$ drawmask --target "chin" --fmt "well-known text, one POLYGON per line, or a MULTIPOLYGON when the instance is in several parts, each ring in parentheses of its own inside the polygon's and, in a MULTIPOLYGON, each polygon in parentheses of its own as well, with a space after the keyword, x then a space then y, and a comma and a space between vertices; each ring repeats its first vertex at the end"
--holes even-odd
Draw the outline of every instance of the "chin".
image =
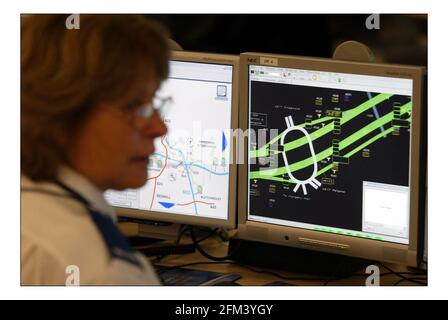
POLYGON ((118 186, 114 189, 118 190, 133 189, 137 189, 142 187, 146 184, 148 180, 148 176, 146 170, 145 170, 144 174, 138 174, 134 173, 132 174, 128 174, 124 177, 122 179, 118 180, 116 184, 118 186))
POLYGON ((147 181, 147 179, 142 180, 138 181, 133 181, 126 184, 126 186, 122 189, 137 189, 143 187, 147 181))

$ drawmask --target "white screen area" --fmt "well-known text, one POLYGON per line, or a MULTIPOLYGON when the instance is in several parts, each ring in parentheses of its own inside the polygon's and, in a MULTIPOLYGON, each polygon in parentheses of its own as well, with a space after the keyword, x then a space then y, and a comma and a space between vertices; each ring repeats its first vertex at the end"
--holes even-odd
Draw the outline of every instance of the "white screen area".
POLYGON ((105 195, 109 203, 113 206, 182 215, 196 216, 226 220, 228 216, 229 186, 229 167, 231 123, 232 81, 233 66, 227 65, 174 61, 170 61, 170 75, 156 94, 161 97, 172 96, 173 102, 164 115, 164 120, 169 130, 167 135, 156 141, 156 151, 150 158, 148 169, 149 180, 145 186, 138 190, 114 191, 107 191, 105 195))
POLYGON ((249 87, 248 97, 250 130, 248 159, 248 220, 263 223, 281 225, 368 239, 409 244, 410 196, 409 188, 410 174, 412 103, 412 79, 407 79, 266 66, 249 65, 248 69, 249 87))
POLYGON ((406 238, 408 234, 409 218, 409 188, 407 187, 368 182, 363 182, 363 231, 378 234, 391 235, 400 238, 406 238))

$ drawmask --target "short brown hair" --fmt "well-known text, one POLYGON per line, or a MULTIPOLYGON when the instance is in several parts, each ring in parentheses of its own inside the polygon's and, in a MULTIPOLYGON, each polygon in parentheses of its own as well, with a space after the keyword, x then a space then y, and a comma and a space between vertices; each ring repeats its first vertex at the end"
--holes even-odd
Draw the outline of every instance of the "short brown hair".
POLYGON ((21 172, 36 181, 51 181, 56 179, 58 166, 66 161, 66 151, 71 137, 91 108, 103 102, 118 102, 140 88, 136 88, 154 77, 159 81, 167 78, 169 53, 168 44, 168 35, 163 27, 140 15, 80 15, 80 29, 66 29, 67 15, 32 15, 22 17, 21 44, 21 172))

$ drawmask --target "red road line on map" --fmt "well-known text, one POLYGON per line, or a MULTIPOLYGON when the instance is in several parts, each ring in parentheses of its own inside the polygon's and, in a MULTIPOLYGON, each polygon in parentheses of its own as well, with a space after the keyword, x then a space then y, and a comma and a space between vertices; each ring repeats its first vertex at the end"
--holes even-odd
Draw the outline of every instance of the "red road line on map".
POLYGON ((168 150, 166 146, 163 141, 163 140, 165 137, 164 135, 161 140, 162 145, 164 146, 165 152, 165 161, 164 166, 160 172, 158 176, 148 179, 149 180, 154 179, 154 186, 151 203, 150 208, 151 210, 153 205, 157 183, 157 178, 161 176, 166 167, 168 159, 168 150))
POLYGON ((216 203, 211 203, 203 201, 199 201, 200 200, 196 201, 193 201, 188 203, 182 204, 177 204, 175 205, 181 206, 185 206, 195 203, 200 203, 209 205, 213 205, 216 203))

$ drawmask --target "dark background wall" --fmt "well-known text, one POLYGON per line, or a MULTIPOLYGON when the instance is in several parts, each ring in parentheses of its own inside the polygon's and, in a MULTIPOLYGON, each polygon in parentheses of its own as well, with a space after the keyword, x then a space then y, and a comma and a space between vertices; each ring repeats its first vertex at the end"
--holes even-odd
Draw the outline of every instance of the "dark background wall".
POLYGON ((239 15, 229 14, 167 14, 163 15, 148 15, 164 24, 169 30, 173 38, 186 50, 236 54, 247 51, 326 57, 330 57, 335 47, 340 43, 347 40, 356 40, 364 43, 370 47, 377 57, 377 61, 395 63, 423 65, 427 65, 427 15, 406 15, 388 14, 380 15, 380 30, 368 30, 365 26, 365 21, 369 14, 346 14, 334 15, 312 14, 283 14, 275 15, 243 14, 239 15))

